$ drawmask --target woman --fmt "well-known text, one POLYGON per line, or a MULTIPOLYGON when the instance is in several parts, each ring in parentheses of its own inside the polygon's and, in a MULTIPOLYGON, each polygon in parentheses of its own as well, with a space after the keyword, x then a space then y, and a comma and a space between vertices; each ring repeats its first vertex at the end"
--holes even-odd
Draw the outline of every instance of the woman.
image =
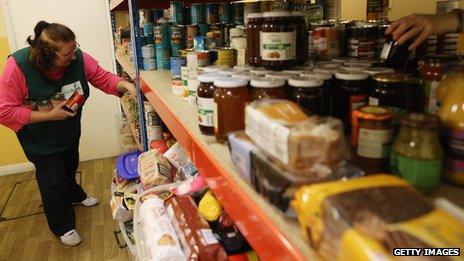
POLYGON ((69 246, 74 246, 80 243, 81 239, 76 230, 73 205, 78 204, 88 207, 98 205, 98 199, 88 196, 76 181, 75 176, 79 161, 78 147, 81 131, 81 107, 74 114, 63 109, 65 101, 47 112, 35 110, 28 105, 31 101, 38 102, 49 99, 59 92, 63 93, 67 100, 76 90, 88 98, 89 94, 89 87, 88 82, 105 93, 120 96, 127 90, 136 98, 136 92, 134 86, 130 83, 122 80, 117 76, 102 69, 92 57, 80 50, 74 33, 67 27, 61 24, 40 21, 34 28, 34 39, 30 36, 26 39, 30 46, 17 51, 8 58, 3 73, 0 78, 0 124, 4 125, 15 131, 27 158, 34 164, 36 171, 36 178, 41 195, 44 211, 49 227, 54 234, 60 238, 62 243, 69 246))

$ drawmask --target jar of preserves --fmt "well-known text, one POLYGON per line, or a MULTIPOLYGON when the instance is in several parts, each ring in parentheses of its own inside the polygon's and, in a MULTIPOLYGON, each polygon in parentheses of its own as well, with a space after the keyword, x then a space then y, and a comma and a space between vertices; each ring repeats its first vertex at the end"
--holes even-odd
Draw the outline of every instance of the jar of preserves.
POLYGON ((413 113, 400 118, 401 127, 398 135, 393 145, 390 161, 391 171, 398 175, 423 192, 427 192, 439 185, 441 176, 443 152, 438 135, 438 117, 430 114, 423 114, 413 113))
POLYGON ((286 81, 277 79, 272 79, 261 77, 262 78, 253 79, 249 82, 252 88, 251 91, 251 101, 267 98, 276 99, 286 99, 285 82, 286 81))
POLYGON ((402 73, 381 73, 373 76, 371 90, 369 94, 369 105, 376 106, 386 106, 394 108, 394 111, 397 112, 401 110, 406 110, 406 102, 407 104, 405 93, 406 83, 408 76, 402 73))
POLYGON ((308 31, 306 23, 304 19, 304 14, 301 12, 299 12, 294 11, 290 14, 293 16, 293 20, 292 18, 294 28, 296 35, 296 54, 295 64, 298 65, 303 65, 308 56, 308 31))
POLYGON ((335 74, 336 82, 335 86, 332 89, 331 97, 332 103, 331 110, 334 116, 342 120, 344 124, 345 132, 347 134, 351 133, 351 117, 353 110, 354 110, 367 104, 368 98, 368 75, 363 73, 340 71, 335 74))
POLYGON ((226 142, 228 133, 234 131, 243 130, 245 127, 244 119, 245 115, 245 106, 249 100, 249 96, 247 86, 247 80, 236 78, 227 78, 219 78, 214 81, 215 90, 214 93, 214 102, 215 106, 214 115, 214 131, 217 142, 223 143, 226 142))
POLYGON ((323 95, 322 110, 319 114, 325 116, 331 115, 331 98, 332 80, 333 76, 334 75, 321 72, 312 71, 310 72, 304 73, 299 76, 313 78, 322 80, 324 82, 323 87, 323 95))
POLYGON ((286 11, 279 11, 277 12, 266 12, 262 15, 264 19, 260 35, 260 54, 263 64, 266 69, 277 70, 289 69, 294 64, 296 57, 296 33, 293 25, 291 13, 286 11))
POLYGON ((262 64, 260 53, 260 33, 262 24, 264 20, 262 13, 251 13, 247 15, 248 22, 246 26, 247 46, 247 52, 246 59, 248 64, 255 67, 257 66, 261 66, 262 64))
POLYGON ((387 108, 378 106, 364 106, 354 110, 352 117, 352 130, 351 139, 353 160, 362 167, 365 172, 369 174, 380 173, 389 173, 389 159, 394 136, 393 120, 394 116, 393 112, 387 108))
POLYGON ((324 106, 324 84, 323 80, 315 78, 296 77, 288 80, 289 90, 289 98, 300 105, 306 113, 311 114, 316 114, 318 115, 322 113, 324 106))
POLYGON ((425 61, 422 65, 420 72, 423 82, 423 86, 425 97, 425 102, 424 111, 428 113, 437 114, 439 107, 437 99, 437 90, 441 80, 443 76, 443 67, 444 65, 440 59, 430 58, 425 61))
POLYGON ((377 33, 377 29, 375 25, 369 24, 359 24, 348 27, 347 33, 348 37, 348 56, 354 58, 360 59, 365 58, 374 58, 376 47, 377 33))
POLYGON ((206 73, 198 75, 197 80, 199 81, 199 85, 197 89, 197 107, 199 128, 202 133, 206 135, 214 135, 214 93, 215 89, 214 84, 214 80, 220 77, 218 74, 209 73, 206 73))

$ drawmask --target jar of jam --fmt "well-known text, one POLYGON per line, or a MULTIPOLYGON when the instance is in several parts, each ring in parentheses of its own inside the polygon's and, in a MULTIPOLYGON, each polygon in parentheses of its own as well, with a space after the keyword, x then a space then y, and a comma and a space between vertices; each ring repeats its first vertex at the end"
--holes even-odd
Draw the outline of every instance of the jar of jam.
POLYGON ((299 77, 295 77, 288 80, 290 99, 300 105, 306 113, 311 114, 321 114, 323 110, 324 106, 324 84, 323 80, 312 78, 299 77))
POLYGON ((407 87, 406 83, 408 76, 402 73, 381 73, 373 76, 371 90, 369 94, 369 105, 378 106, 386 106, 394 108, 395 113, 406 109, 406 102, 407 104, 405 93, 407 87))
POLYGON ((375 53, 376 49, 377 33, 377 29, 375 25, 369 24, 357 24, 347 28, 348 44, 348 56, 354 58, 360 59, 365 58, 374 58, 375 53))
POLYGON ((39 102, 37 106, 38 110, 38 111, 43 112, 48 112, 52 110, 53 108, 53 106, 50 100, 44 99, 39 102))
POLYGON ((294 11, 290 14, 294 17, 292 19, 295 32, 296 32, 296 55, 295 64, 298 65, 303 65, 308 56, 308 31, 306 23, 304 19, 304 14, 301 12, 298 12, 294 11))
POLYGON ((291 13, 286 11, 279 11, 277 12, 266 12, 262 15, 264 19, 260 35, 260 53, 263 64, 266 69, 277 70, 289 69, 294 64, 296 57, 296 34, 291 13))
POLYGON ((214 135, 214 93, 215 89, 214 84, 214 80, 220 77, 222 77, 217 74, 206 73, 198 75, 197 79, 200 83, 197 89, 197 108, 198 114, 199 128, 202 133, 206 135, 214 135))
POLYGON ((331 115, 331 93, 332 85, 333 79, 332 81, 333 75, 331 74, 324 73, 320 72, 313 71, 305 73, 304 73, 299 76, 313 78, 322 80, 324 82, 323 87, 323 95, 322 110, 319 114, 325 116, 331 115))
POLYGON ((369 174, 380 173, 389 173, 389 163, 390 151, 394 136, 393 120, 394 116, 393 112, 387 108, 378 106, 364 106, 354 110, 352 117, 352 130, 351 139, 353 160, 362 167, 365 172, 369 174))
POLYGON ((236 78, 227 78, 219 78, 214 81, 215 90, 214 93, 214 102, 215 106, 214 115, 214 131, 217 142, 223 143, 226 142, 228 133, 234 131, 243 130, 245 127, 244 117, 245 119, 245 109, 246 105, 249 100, 249 96, 247 86, 247 80, 236 78))
POLYGON ((262 24, 264 20, 262 13, 249 13, 247 16, 248 22, 246 28, 247 44, 247 48, 246 59, 248 64, 252 66, 261 66, 262 64, 260 53, 260 33, 262 24))
POLYGON ((272 79, 261 77, 262 78, 253 79, 249 82, 252 88, 251 91, 251 101, 267 98, 276 99, 286 99, 285 85, 285 81, 277 79, 272 79))
POLYGON ((331 110, 334 116, 342 120, 344 124, 345 131, 347 134, 351 133, 351 119, 352 111, 367 104, 368 98, 368 75, 363 73, 340 71, 335 74, 336 82, 331 94, 332 103, 331 110))
POLYGON ((443 152, 438 135, 438 117, 430 114, 421 114, 414 113, 403 116, 400 120, 401 127, 398 135, 393 145, 390 161, 391 171, 407 181, 415 187, 424 192, 428 192, 440 184, 440 178, 441 180, 443 152))

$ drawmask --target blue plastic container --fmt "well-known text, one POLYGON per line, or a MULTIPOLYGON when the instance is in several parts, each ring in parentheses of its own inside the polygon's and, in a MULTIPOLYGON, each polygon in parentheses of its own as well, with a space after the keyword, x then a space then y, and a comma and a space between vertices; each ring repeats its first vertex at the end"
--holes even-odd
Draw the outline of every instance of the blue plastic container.
POLYGON ((138 151, 135 151, 131 152, 125 153, 117 157, 116 161, 116 165, 117 175, 122 178, 127 179, 134 179, 139 177, 138 170, 138 156, 142 153, 138 151))

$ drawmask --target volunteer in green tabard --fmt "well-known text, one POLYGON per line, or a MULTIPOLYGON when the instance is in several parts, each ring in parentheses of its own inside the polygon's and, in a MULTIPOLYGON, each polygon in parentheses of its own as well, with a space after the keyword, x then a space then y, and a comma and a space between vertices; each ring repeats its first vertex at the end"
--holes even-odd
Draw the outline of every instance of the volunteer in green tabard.
POLYGON ((75 177, 79 162, 79 154, 78 149, 81 132, 81 121, 82 107, 73 113, 67 111, 63 109, 65 101, 49 111, 38 111, 27 105, 33 102, 38 104, 42 101, 50 99, 57 93, 61 92, 67 100, 74 92, 79 92, 87 99, 91 93, 88 82, 105 93, 120 96, 127 90, 136 98, 136 92, 134 86, 100 67, 97 61, 88 54, 80 50, 74 32, 62 24, 39 21, 34 29, 34 36, 26 38, 29 46, 15 52, 8 58, 3 73, 0 77, 0 123, 16 132, 18 138, 27 158, 34 164, 36 171, 36 177, 42 200, 45 214, 50 229, 65 245, 74 246, 80 243, 81 239, 76 229, 73 205, 77 204, 89 207, 97 205, 99 199, 87 195, 82 188, 76 181, 75 177))

